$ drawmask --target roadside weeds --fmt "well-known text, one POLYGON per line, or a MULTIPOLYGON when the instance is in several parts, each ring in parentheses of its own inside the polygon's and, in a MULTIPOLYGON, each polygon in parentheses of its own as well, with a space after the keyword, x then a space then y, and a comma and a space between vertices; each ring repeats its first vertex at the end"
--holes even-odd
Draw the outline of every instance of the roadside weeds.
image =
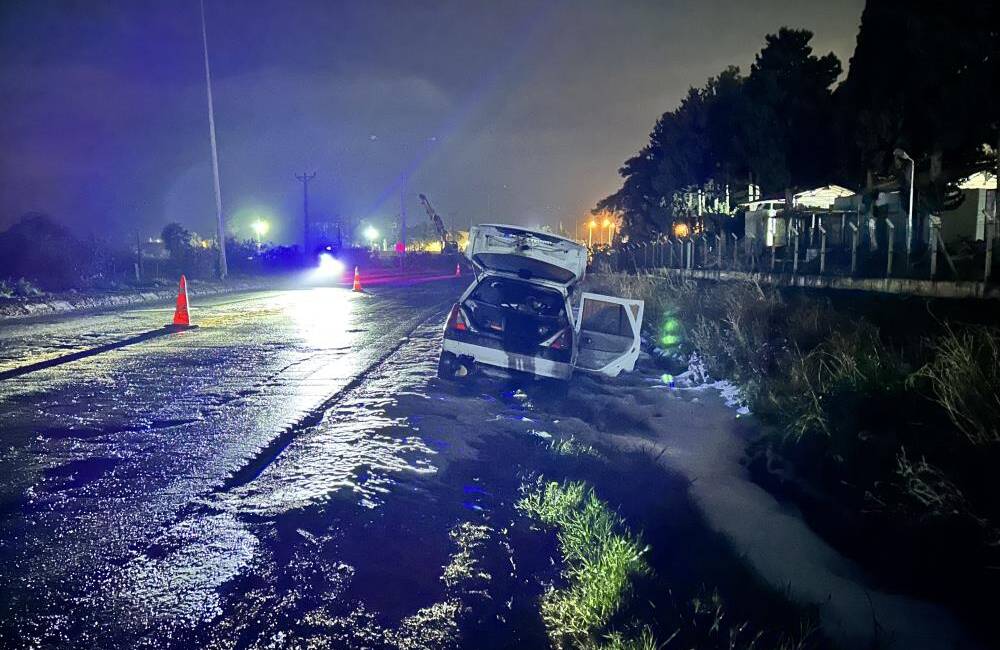
POLYGON ((880 302, 851 310, 834 307, 829 298, 800 291, 782 292, 753 283, 702 283, 644 275, 617 274, 589 277, 593 286, 627 297, 645 299, 650 322, 647 333, 676 365, 695 352, 711 376, 735 380, 764 433, 747 447, 747 461, 752 477, 765 488, 796 501, 819 532, 899 589, 949 602, 985 634, 989 626, 990 608, 985 606, 996 586, 996 567, 1000 562, 1000 504, 995 497, 1000 486, 995 470, 1000 451, 1000 328, 986 324, 968 324, 935 315, 929 305, 922 318, 886 332, 875 323, 890 320, 891 305, 880 302))

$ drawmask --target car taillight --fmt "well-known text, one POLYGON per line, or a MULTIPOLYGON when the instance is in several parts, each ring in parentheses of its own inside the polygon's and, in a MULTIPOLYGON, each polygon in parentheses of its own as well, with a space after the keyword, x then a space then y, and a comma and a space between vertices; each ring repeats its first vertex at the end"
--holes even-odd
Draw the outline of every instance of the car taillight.
POLYGON ((571 332, 570 328, 565 328, 553 337, 549 339, 542 344, 552 349, 559 350, 568 349, 571 344, 571 332))
POLYGON ((459 331, 466 331, 470 329, 469 323, 465 315, 460 306, 457 304, 453 306, 447 322, 446 329, 449 329, 459 331))

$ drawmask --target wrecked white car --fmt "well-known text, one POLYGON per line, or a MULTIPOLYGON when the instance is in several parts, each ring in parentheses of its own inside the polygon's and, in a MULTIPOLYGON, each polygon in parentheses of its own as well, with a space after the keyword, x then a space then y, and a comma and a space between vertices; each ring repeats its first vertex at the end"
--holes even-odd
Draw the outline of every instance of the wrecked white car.
POLYGON ((454 379, 492 370, 526 372, 543 378, 569 379, 576 369, 613 376, 633 369, 639 353, 644 302, 576 291, 586 272, 587 252, 583 245, 560 236, 509 225, 482 225, 472 228, 466 254, 474 266, 476 278, 453 307, 447 320, 438 371, 440 378, 454 379))

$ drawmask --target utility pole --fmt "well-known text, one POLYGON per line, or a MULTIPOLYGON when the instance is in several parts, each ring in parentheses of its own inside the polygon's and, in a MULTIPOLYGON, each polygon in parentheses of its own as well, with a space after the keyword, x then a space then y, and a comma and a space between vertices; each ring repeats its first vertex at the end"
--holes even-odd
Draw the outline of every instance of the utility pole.
POLYGON ((309 174, 304 172, 302 175, 295 174, 295 178, 303 184, 303 254, 307 256, 309 253, 309 230, 310 226, 309 222, 308 203, 308 183, 316 177, 316 172, 309 174))
POLYGON ((136 252, 135 273, 137 282, 141 282, 142 276, 142 246, 139 232, 138 229, 135 233, 136 245, 136 252))
POLYGON ((224 279, 228 274, 228 269, 225 248, 225 228, 222 207, 219 169, 211 81, 207 41, 207 32, 204 5, 204 0, 200 1, 201 14, 204 58, 211 146, 215 199, 217 216, 217 241, 219 253, 218 262, 218 271, 220 279, 224 279))
POLYGON ((406 194, 407 180, 405 174, 401 178, 400 201, 400 223, 402 247, 401 270, 405 270, 407 235, 407 219, 405 199, 406 194))

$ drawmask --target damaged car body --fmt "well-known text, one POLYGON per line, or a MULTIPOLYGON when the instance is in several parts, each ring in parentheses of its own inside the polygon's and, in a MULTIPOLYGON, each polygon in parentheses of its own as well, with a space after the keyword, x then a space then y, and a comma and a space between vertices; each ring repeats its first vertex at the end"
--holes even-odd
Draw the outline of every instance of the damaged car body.
POLYGON ((569 379, 575 370, 598 373, 613 377, 633 369, 639 353, 643 302, 578 291, 586 271, 587 249, 574 240, 512 225, 479 225, 472 229, 466 254, 475 268, 476 278, 453 307, 447 319, 438 373, 444 379, 462 378, 479 371, 522 372, 545 378, 569 379))

